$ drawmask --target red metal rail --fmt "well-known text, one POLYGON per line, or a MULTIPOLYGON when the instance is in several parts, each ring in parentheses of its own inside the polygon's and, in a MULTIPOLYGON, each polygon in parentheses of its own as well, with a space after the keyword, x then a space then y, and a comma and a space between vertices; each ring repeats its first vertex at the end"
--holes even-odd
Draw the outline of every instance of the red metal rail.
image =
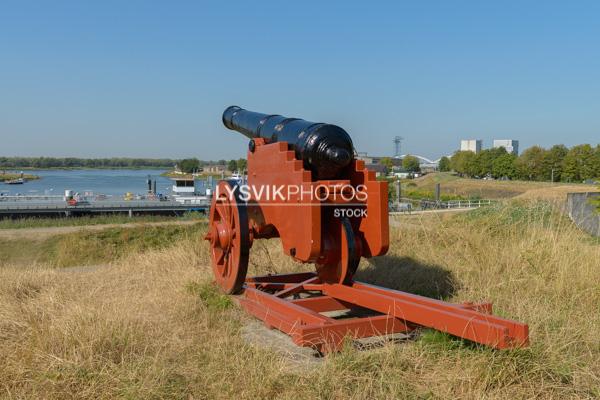
POLYGON ((491 304, 453 304, 416 295, 356 282, 349 285, 321 283, 316 274, 310 273, 253 277, 246 279, 244 296, 240 300, 241 305, 251 314, 264 321, 266 325, 289 334, 297 345, 314 347, 324 352, 339 350, 345 336, 360 338, 410 331, 419 326, 431 328, 482 344, 501 349, 520 347, 528 345, 528 325, 491 315, 491 304), (337 319, 326 316, 325 312, 353 309, 371 310, 372 316, 337 319))

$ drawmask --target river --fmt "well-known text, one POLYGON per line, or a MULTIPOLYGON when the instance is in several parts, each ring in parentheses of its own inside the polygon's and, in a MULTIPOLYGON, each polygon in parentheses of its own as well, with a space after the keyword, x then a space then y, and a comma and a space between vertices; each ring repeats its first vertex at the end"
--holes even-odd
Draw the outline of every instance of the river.
MULTIPOLYGON (((165 171, 154 169, 147 170, 141 169, 106 169, 75 169, 73 170, 31 170, 23 171, 27 174, 37 175, 41 179, 28 181, 21 185, 11 185, 0 183, 0 192, 6 195, 22 194, 27 195, 63 195, 65 190, 69 189, 80 193, 91 192, 95 194, 122 195, 128 192, 136 194, 146 194, 148 189, 146 182, 149 176, 156 183, 157 193, 171 194, 172 180, 159 175, 165 171)), ((196 184, 202 186, 203 181, 196 184)))

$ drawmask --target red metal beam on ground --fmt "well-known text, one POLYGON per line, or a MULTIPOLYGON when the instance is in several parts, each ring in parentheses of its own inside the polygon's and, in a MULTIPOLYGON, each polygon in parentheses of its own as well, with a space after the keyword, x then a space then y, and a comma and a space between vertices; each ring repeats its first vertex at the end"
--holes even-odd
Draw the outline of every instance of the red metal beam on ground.
POLYGON ((314 276, 297 284, 293 286, 283 290, 277 293, 276 296, 280 298, 285 298, 291 295, 297 294, 298 293, 304 291, 304 285, 310 285, 308 284, 318 283, 319 279, 318 277, 314 276))
MULTIPOLYGON (((491 303, 475 304, 455 304, 408 293, 380 287, 359 282, 353 282, 352 287, 359 290, 377 293, 397 299, 438 309, 461 315, 471 319, 476 319, 488 323, 500 325, 508 329, 508 336, 513 339, 509 347, 528 345, 528 325, 526 324, 491 315, 492 307, 491 303)), ((417 321, 410 321, 422 325, 417 321)))
POLYGON ((320 351, 325 352, 336 351, 340 350, 345 337, 351 337, 356 339, 376 336, 380 336, 410 331, 411 329, 399 319, 386 315, 381 316, 345 319, 332 323, 321 326, 307 325, 309 326, 299 326, 298 331, 299 339, 297 343, 304 346, 311 346, 320 345, 320 351))
POLYGON ((339 349, 345 336, 359 338, 390 333, 410 331, 414 324, 435 329, 479 343, 498 348, 510 348, 528 345, 528 327, 524 324, 491 315, 491 304, 455 304, 358 282, 349 285, 313 283, 319 281, 314 274, 290 274, 292 275, 263 277, 247 280, 245 294, 239 303, 249 312, 262 320, 270 327, 276 328, 290 335, 295 343, 304 346, 313 346, 325 351, 339 349), (325 316, 323 312, 351 309, 358 307, 374 311, 385 315, 336 319, 325 316), (289 294, 319 291, 323 295, 298 299, 285 299, 289 294), (268 293, 263 290, 271 290, 276 293, 268 293))
POLYGON ((247 288, 244 295, 247 299, 253 301, 269 310, 271 310, 286 316, 286 318, 296 320, 304 324, 322 324, 334 322, 332 318, 327 317, 309 309, 297 305, 291 302, 253 288, 247 288))
MULTIPOLYGON (((299 283, 269 282, 250 282, 246 281, 245 286, 247 287, 264 290, 279 291, 285 290, 296 287, 299 283)), ((315 284, 303 284, 303 291, 321 291, 321 284, 313 283, 315 284)))
POLYGON ((502 349, 522 346, 527 344, 527 329, 526 325, 466 309, 436 300, 381 288, 373 287, 367 288, 363 285, 348 286, 337 284, 332 285, 323 285, 323 293, 340 300, 350 302, 357 305, 399 318, 406 321, 445 332, 479 343, 502 349), (408 298, 402 298, 407 294, 408 298))
POLYGON ((316 312, 325 312, 341 310, 348 309, 351 307, 350 303, 342 302, 338 301, 338 300, 328 296, 319 296, 315 297, 311 297, 300 299, 295 299, 290 301, 295 304, 312 310, 316 312))
POLYGON ((246 282, 257 282, 280 283, 299 283, 306 280, 311 278, 317 276, 315 272, 306 272, 302 273, 281 274, 273 275, 266 275, 251 277, 246 278, 246 282))

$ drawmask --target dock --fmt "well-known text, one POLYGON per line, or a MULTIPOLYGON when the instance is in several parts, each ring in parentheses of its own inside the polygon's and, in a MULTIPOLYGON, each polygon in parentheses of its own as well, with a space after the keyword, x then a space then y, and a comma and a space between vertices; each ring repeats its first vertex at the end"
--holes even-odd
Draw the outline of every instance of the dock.
POLYGON ((185 204, 172 200, 107 200, 84 202, 74 205, 70 205, 66 202, 62 201, 55 201, 31 199, 22 201, 17 201, 0 197, 0 217, 51 216, 68 216, 98 214, 113 214, 117 213, 126 214, 130 216, 141 214, 166 214, 177 215, 192 211, 197 211, 207 213, 210 206, 209 200, 195 204, 185 204))

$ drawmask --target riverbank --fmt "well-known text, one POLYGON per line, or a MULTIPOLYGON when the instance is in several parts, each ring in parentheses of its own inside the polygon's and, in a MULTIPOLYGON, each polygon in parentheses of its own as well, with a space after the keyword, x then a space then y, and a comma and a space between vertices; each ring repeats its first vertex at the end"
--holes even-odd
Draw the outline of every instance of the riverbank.
MULTIPOLYGON (((222 174, 220 173, 206 173, 194 174, 182 173, 174 171, 167 171, 160 174, 161 176, 174 179, 204 179, 212 176, 214 178, 221 178, 222 174)), ((225 172, 225 176, 229 176, 230 174, 229 172, 225 172)))
POLYGON ((26 174, 21 175, 21 173, 0 173, 0 182, 3 182, 16 179, 22 178, 26 180, 37 180, 41 178, 38 175, 26 174))

